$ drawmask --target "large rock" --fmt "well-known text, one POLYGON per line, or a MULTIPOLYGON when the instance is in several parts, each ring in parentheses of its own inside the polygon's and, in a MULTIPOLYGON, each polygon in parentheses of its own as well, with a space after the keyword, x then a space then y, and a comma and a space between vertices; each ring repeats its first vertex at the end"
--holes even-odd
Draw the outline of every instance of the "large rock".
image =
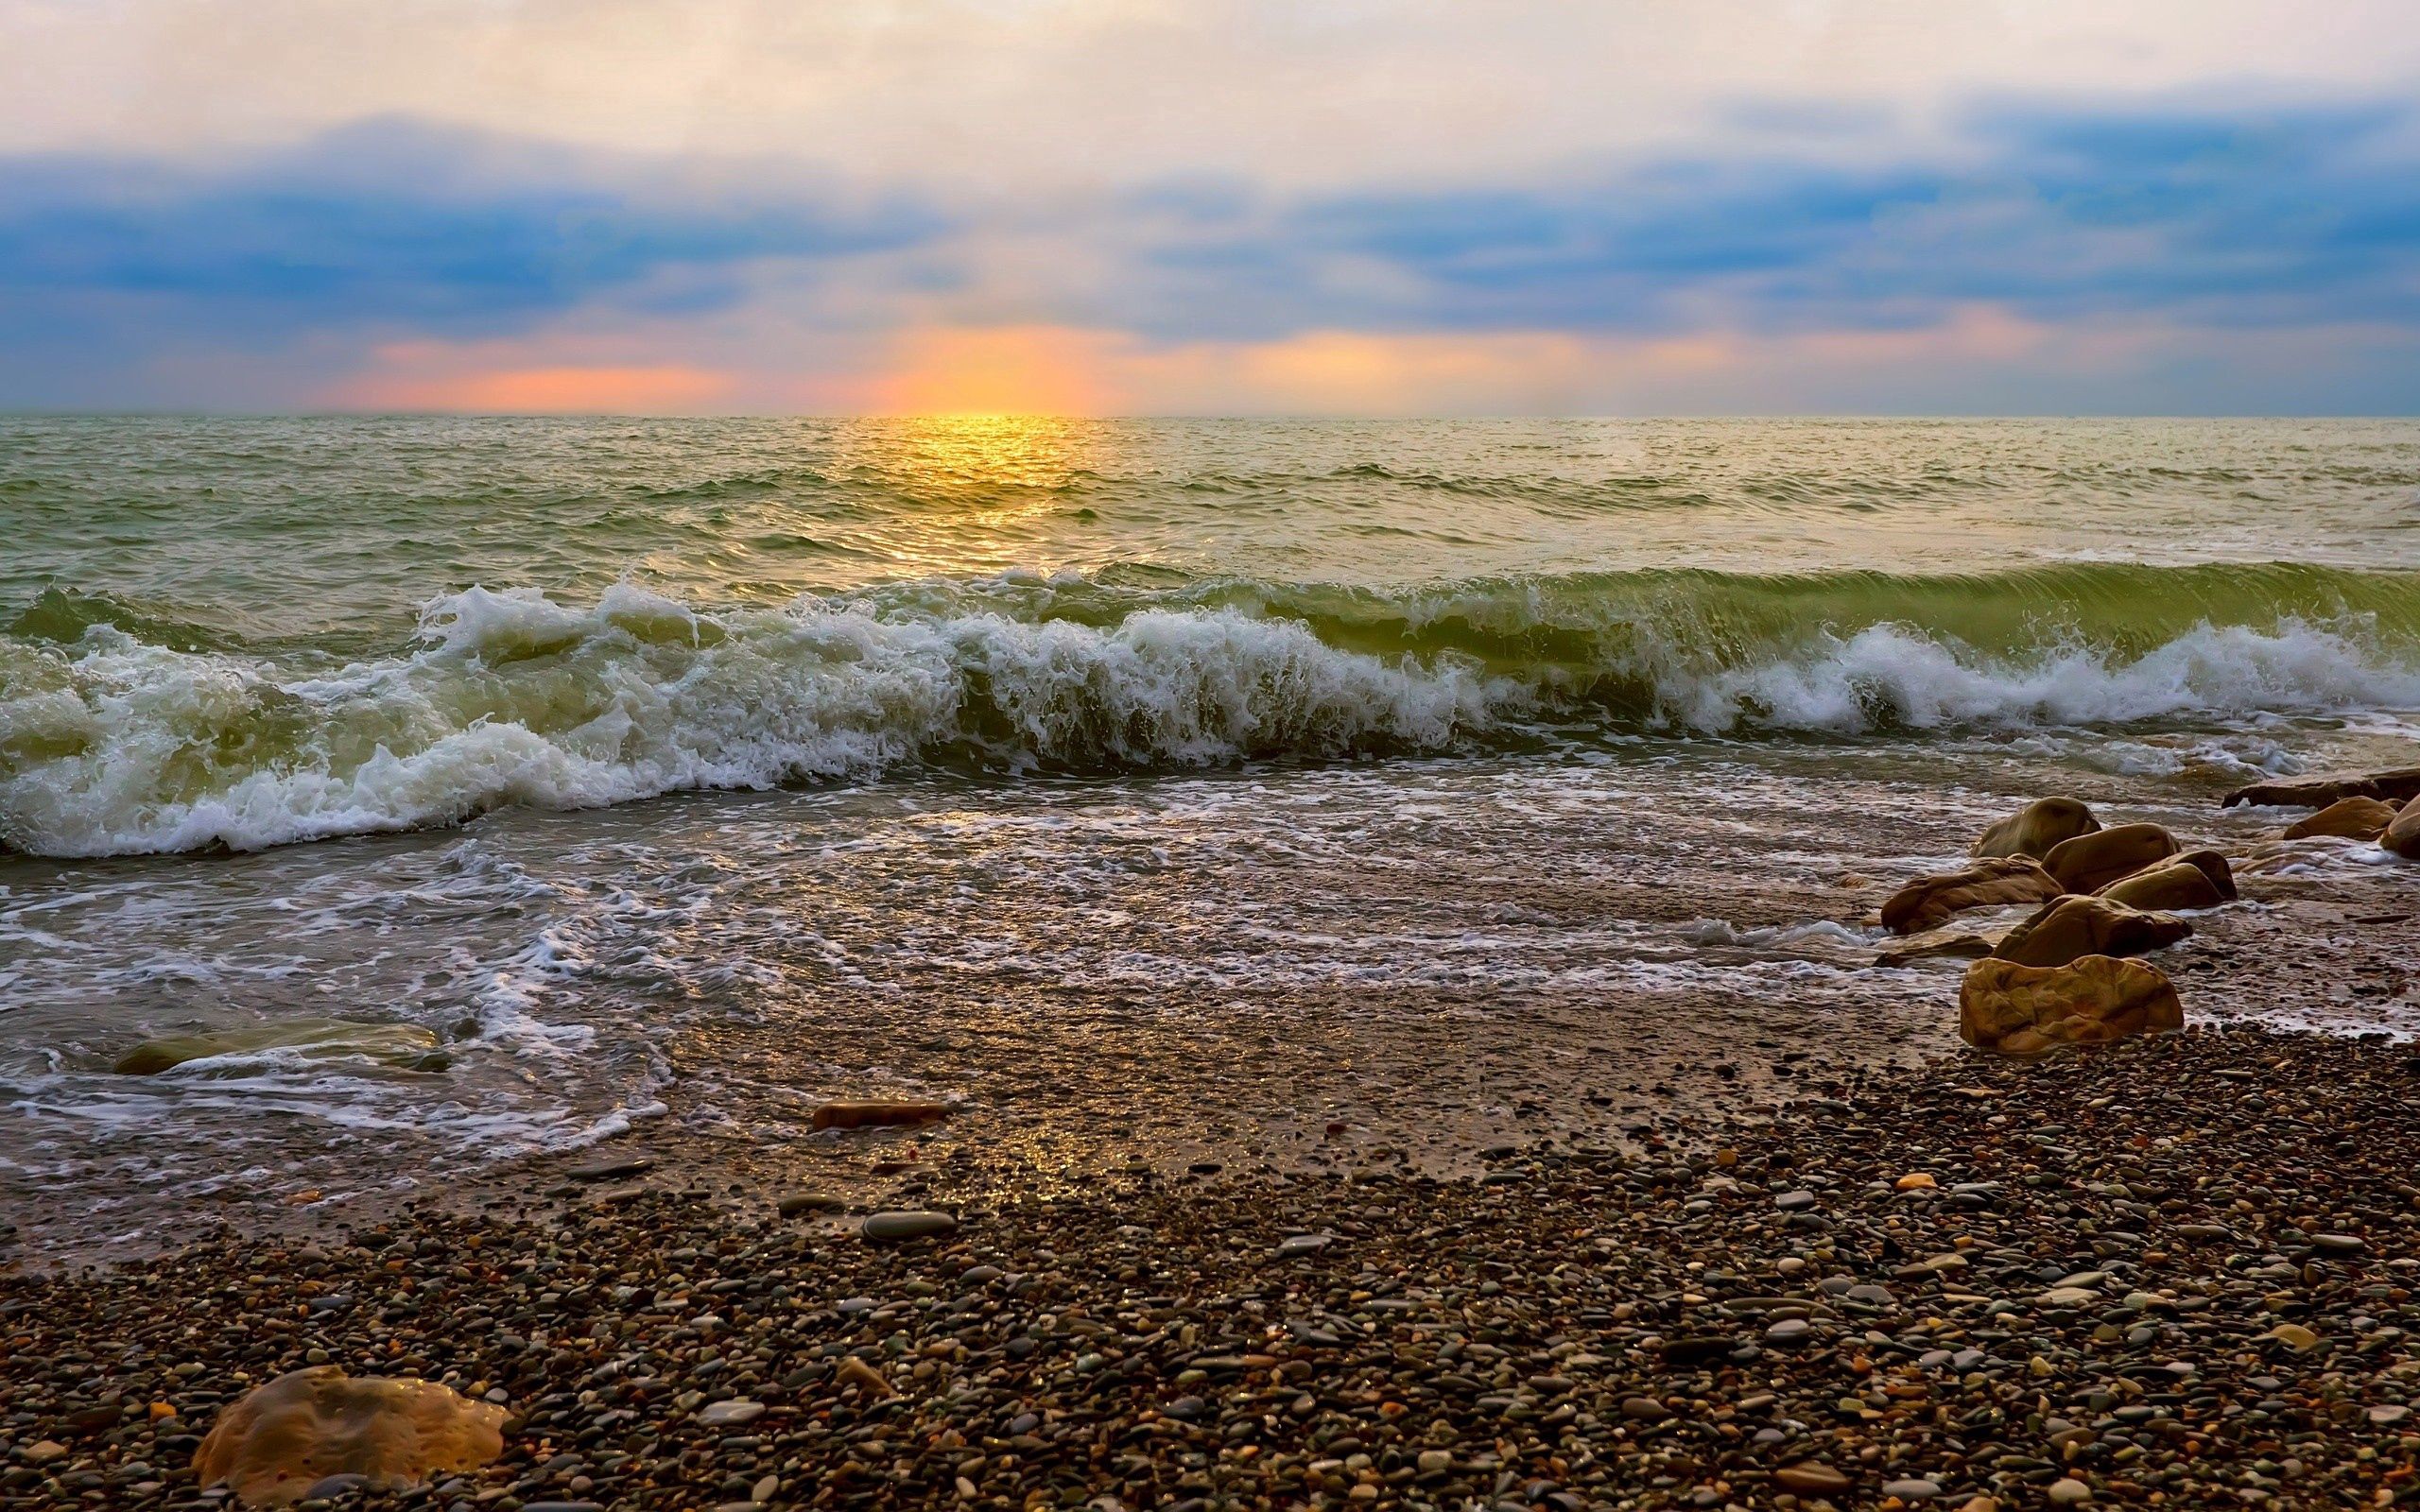
POLYGON ((1990 957, 1970 968, 1962 986, 1960 1034, 1971 1046, 2016 1057, 2038 1057, 2065 1046, 2103 1043, 2141 1033, 2172 1030, 2183 1026, 2183 1006, 2172 986, 2161 972, 2142 961, 2092 954, 2059 967, 2034 967, 1990 957))
POLYGON ((2026 857, 1985 858, 1960 871, 1925 877, 1904 887, 1882 905, 1882 924, 1893 934, 1908 935, 1936 928, 1955 914, 1969 909, 2014 903, 2034 903, 2057 897, 2064 891, 2040 863, 2026 857))
POLYGON ((112 1069, 125 1074, 154 1074, 191 1061, 231 1055, 256 1055, 268 1051, 289 1050, 308 1058, 360 1057, 408 1070, 441 1070, 445 1065, 437 1036, 425 1027, 406 1023, 374 1023, 325 1019, 297 1019, 270 1025, 149 1040, 120 1057, 112 1069))
POLYGON ((2198 850, 2146 868, 2099 888, 2096 896, 2145 910, 2211 908, 2238 897, 2231 867, 2224 856, 2214 850, 2198 850))
POLYGON ((2409 858, 2420 858, 2420 797, 2406 802, 2379 838, 2379 844, 2396 854, 2409 858))
MULTIPOLYGON (((2086 955, 2130 956, 2167 947, 2191 935, 2191 924, 2169 914, 2145 912, 2104 897, 2068 896, 2052 902, 2007 934, 1991 954, 1997 958, 2033 967, 2064 966, 2086 955)), ((2207 885, 2198 869, 2183 868, 2190 876, 2207 885)))
POLYGON ((2320 836, 2330 836, 2367 840, 2377 839, 2390 826, 2398 813, 2396 805, 2372 797, 2355 796, 2337 799, 2316 813, 2285 828, 2283 838, 2293 839, 2320 836))
POLYGON ((1997 942, 1996 937, 1979 931, 1945 926, 1908 936, 1899 943, 1879 953, 1873 963, 1878 968, 1896 969, 1923 960, 1941 958, 1978 958, 1990 954, 1997 942))
POLYGON ((2256 783, 2232 791, 2223 799, 2222 807, 2242 804, 2321 808, 2349 798, 2371 798, 2400 806, 2420 796, 2420 766, 2363 774, 2332 773, 2256 783))
POLYGON ((2178 853, 2180 848, 2169 831, 2157 824, 2140 823, 2114 827, 2062 842, 2041 863, 2065 892, 2086 893, 2178 853))
POLYGON ((2065 840, 2097 832, 2100 827, 2085 804, 2069 798, 2048 798, 2035 800, 2017 814, 1992 824, 1975 843, 1971 853, 1979 857, 2029 856, 2039 860, 2065 840))
POLYGON ((285 1506, 324 1477, 359 1474, 377 1486, 400 1486, 423 1483, 439 1474, 470 1470, 501 1455, 505 1407, 468 1399, 439 1383, 408 1378, 350 1378, 336 1365, 287 1372, 257 1389, 225 1411, 199 1448, 194 1465, 203 1487, 225 1480, 244 1502, 254 1506, 285 1506))

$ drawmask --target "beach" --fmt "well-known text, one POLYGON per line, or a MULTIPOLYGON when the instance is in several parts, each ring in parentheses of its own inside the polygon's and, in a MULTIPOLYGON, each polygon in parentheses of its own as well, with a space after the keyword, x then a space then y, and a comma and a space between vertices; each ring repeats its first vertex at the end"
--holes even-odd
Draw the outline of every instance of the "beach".
POLYGON ((207 1505, 193 1454, 242 1392, 294 1368, 443 1381, 508 1420, 500 1457, 410 1492, 332 1486, 346 1505, 1446 1505, 2383 1504, 2405 1486, 2412 1001, 2395 942, 2417 913, 2410 862, 2367 833, 2286 836, 2319 801, 2226 801, 2244 786, 2408 766, 2420 695, 2420 552, 2399 534, 2420 474, 2411 422, 871 422, 71 420, 0 436, 24 543, 0 571, 0 1505, 207 1505), (2076 882, 1956 916, 1989 938, 1916 954, 1886 920, 1910 883, 1968 870, 1986 830, 2048 797, 2217 868, 2228 894, 2167 903, 2148 969, 2181 1000, 2184 1029, 2020 1062, 1961 1040, 1972 960, 2076 882))

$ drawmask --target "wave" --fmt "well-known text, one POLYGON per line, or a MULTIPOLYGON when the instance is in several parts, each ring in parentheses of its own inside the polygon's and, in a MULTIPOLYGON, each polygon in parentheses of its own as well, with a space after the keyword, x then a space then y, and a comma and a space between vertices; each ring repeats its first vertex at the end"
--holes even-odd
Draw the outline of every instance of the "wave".
POLYGON ((1730 735, 2089 725, 2420 706, 2420 576, 2285 565, 2176 569, 2085 565, 1963 577, 1654 572, 1471 583, 1396 593, 1136 572, 908 583, 772 608, 704 609, 621 584, 586 608, 527 591, 472 590, 430 602, 412 643, 396 654, 338 664, 147 641, 133 616, 55 616, 0 636, 0 844, 51 856, 255 848, 319 837, 447 824, 502 805, 596 807, 683 790, 871 777, 913 765, 1068 772, 1197 767, 1253 759, 1325 760, 1496 747, 1552 728, 1730 735))

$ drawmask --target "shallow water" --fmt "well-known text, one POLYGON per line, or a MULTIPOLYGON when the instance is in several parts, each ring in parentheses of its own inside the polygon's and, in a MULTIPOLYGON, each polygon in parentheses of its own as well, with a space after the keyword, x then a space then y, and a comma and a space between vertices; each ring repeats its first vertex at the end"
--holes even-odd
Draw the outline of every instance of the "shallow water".
POLYGON ((812 1107, 833 1094, 916 1093, 961 1102, 965 1135, 1047 1170, 1346 1122, 1401 1146, 1518 1125, 1541 1098, 1647 1117, 1659 1078, 1821 1041, 1885 1057, 1940 1046, 1955 969, 1871 970, 1876 889, 1958 854, 1976 829, 2029 796, 2057 790, 2263 859, 2241 908, 2205 923, 2212 1010, 2401 1030, 2402 996, 2358 983, 2359 947, 2296 991, 2269 990, 2260 944, 2312 914, 2401 907, 2410 883, 2373 848, 2258 849, 2282 816, 2215 809, 2236 782, 2341 763, 2408 765, 2420 664, 2420 424, 2406 422, 1448 423, 0 421, 0 1167, 32 1210, 133 1241, 214 1202, 305 1199, 472 1180, 512 1158, 621 1135, 750 1153, 800 1147, 812 1107), (144 1038, 308 1017, 414 1021, 447 1038, 444 1071, 248 1053, 133 1078, 106 1068, 144 1038))

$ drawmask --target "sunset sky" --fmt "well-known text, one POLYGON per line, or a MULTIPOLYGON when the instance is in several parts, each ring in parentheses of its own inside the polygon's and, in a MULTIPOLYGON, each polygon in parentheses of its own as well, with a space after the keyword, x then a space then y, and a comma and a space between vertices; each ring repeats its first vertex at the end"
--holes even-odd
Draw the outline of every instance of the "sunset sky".
POLYGON ((2420 32, 2410 1, 1811 0, 1382 3, 1378 0, 0 0, 0 407, 703 412, 1432 413, 2413 412, 2420 409, 2420 32))

